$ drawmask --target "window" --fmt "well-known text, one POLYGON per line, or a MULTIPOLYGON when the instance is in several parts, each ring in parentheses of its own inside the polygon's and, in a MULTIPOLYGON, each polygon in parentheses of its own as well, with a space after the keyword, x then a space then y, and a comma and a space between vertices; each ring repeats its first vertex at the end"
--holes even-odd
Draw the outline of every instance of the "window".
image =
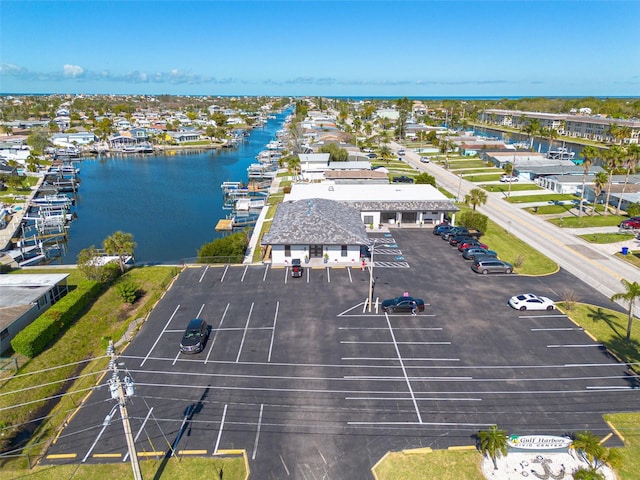
POLYGON ((347 257, 347 245, 342 245, 341 248, 341 256, 343 257, 347 257))
POLYGON ((291 246, 289 245, 285 245, 284 248, 285 253, 285 257, 291 257, 291 246))
POLYGON ((365 215, 364 218, 364 224, 368 225, 373 224, 374 220, 374 216, 372 215, 365 215))

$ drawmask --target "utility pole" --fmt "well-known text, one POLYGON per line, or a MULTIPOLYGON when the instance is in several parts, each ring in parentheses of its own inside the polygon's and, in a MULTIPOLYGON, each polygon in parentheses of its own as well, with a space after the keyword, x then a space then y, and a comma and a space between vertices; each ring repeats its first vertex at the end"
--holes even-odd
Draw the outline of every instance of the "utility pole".
POLYGON ((112 356, 108 368, 113 371, 112 378, 108 381, 112 399, 117 400, 121 416, 131 464, 134 477, 134 480, 143 480, 128 415, 126 404, 127 399, 135 394, 134 385, 132 379, 128 376, 124 376, 124 386, 118 375, 117 359, 114 346, 112 341, 110 341, 106 354, 112 356))

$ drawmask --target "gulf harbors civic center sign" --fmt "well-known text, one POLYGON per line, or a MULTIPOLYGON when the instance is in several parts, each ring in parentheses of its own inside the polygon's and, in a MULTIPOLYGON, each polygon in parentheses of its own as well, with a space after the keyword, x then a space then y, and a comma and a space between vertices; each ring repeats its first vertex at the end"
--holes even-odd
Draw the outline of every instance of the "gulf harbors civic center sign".
POLYGON ((516 450, 539 451, 561 450, 565 450, 572 444, 572 439, 567 437, 544 435, 510 435, 507 441, 509 448, 516 450))

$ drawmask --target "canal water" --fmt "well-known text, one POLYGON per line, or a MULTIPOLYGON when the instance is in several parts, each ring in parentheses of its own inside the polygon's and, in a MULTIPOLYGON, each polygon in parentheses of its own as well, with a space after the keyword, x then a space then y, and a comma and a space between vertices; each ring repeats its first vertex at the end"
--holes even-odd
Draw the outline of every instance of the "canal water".
POLYGON ((263 126, 252 130, 249 138, 236 148, 152 155, 104 156, 79 162, 81 183, 77 194, 75 210, 78 218, 70 224, 67 254, 53 263, 74 264, 80 251, 92 245, 100 249, 104 239, 118 230, 132 234, 136 243, 135 256, 138 263, 173 264, 194 259, 200 246, 222 235, 214 230, 218 220, 231 213, 223 208, 223 196, 220 186, 225 181, 247 182, 247 167, 256 161, 255 156, 274 138, 291 109, 276 115, 263 126))

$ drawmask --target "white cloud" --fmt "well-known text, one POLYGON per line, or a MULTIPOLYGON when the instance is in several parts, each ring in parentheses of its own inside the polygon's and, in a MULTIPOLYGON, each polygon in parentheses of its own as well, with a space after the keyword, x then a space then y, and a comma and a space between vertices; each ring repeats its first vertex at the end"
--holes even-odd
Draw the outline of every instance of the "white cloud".
POLYGON ((65 64, 63 68, 64 76, 66 77, 70 77, 74 78, 82 76, 84 74, 84 70, 81 66, 68 64, 65 64))

